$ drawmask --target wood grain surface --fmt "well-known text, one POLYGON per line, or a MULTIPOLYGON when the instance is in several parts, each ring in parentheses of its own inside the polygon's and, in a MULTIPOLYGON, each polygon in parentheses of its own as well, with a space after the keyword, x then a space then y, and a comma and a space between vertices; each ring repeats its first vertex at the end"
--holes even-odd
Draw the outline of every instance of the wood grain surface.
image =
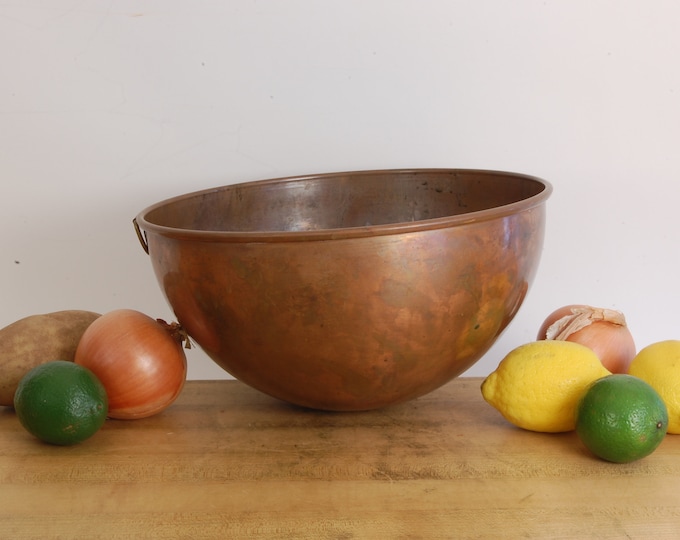
POLYGON ((480 397, 480 378, 461 378, 420 399, 376 411, 359 413, 327 413, 302 409, 277 401, 235 381, 190 381, 175 405, 156 417, 133 421, 108 420, 100 432, 80 445, 65 448, 43 444, 24 431, 11 408, 0 408, 0 539, 53 538, 121 539, 282 538, 346 539, 455 538, 677 538, 680 533, 680 436, 668 435, 656 453, 638 462, 622 465, 607 463, 590 456, 573 433, 552 435, 527 432, 510 425, 480 397))

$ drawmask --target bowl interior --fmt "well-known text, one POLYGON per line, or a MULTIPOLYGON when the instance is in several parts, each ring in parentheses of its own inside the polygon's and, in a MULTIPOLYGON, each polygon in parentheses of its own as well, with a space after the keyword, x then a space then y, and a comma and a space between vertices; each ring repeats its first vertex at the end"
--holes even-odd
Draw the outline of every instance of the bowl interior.
POLYGON ((478 218, 498 216, 515 212, 514 205, 540 194, 548 188, 545 183, 529 176, 484 171, 445 169, 421 169, 423 170, 375 171, 339 173, 242 183, 198 192, 159 203, 144 215, 145 222, 157 226, 190 231, 206 231, 244 233, 275 233, 381 227, 440 219, 465 221, 470 213, 481 213, 478 218))

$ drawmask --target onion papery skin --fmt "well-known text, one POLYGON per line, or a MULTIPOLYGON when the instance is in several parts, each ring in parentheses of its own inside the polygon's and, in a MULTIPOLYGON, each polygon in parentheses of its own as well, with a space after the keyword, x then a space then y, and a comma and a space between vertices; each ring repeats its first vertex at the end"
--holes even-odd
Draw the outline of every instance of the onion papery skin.
POLYGON ((88 368, 98 377, 106 389, 109 401, 109 417, 116 419, 140 419, 160 413, 172 404, 180 394, 186 381, 187 367, 186 356, 182 347, 182 336, 177 334, 178 325, 169 325, 163 321, 156 320, 138 311, 127 309, 120 309, 106 313, 93 322, 82 336, 75 354, 75 362, 88 368))
POLYGON ((636 346, 632 335, 621 312, 579 304, 573 304, 559 308, 551 313, 542 324, 537 335, 537 340, 558 339, 578 343, 587 347, 594 351, 606 369, 613 373, 626 374, 632 361, 636 354, 636 346), (556 326, 566 327, 576 316, 584 314, 591 319, 588 324, 571 333, 565 332, 560 332, 556 326), (556 334, 560 337, 549 337, 556 334))

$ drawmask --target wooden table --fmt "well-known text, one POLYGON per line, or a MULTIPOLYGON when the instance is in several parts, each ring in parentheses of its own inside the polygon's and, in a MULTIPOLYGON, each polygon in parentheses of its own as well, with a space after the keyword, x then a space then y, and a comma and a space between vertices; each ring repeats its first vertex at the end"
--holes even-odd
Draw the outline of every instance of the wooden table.
POLYGON ((328 413, 311 411, 284 404, 234 381, 192 381, 172 407, 156 417, 134 421, 107 421, 101 432, 78 446, 60 447, 40 443, 21 428, 11 408, 0 408, 0 538, 118 538, 122 539, 167 538, 379 538, 677 538, 680 533, 680 436, 668 435, 655 454, 629 465, 608 464, 589 455, 573 433, 552 435, 527 432, 510 426, 480 397, 480 379, 461 378, 421 399, 367 413, 328 413))

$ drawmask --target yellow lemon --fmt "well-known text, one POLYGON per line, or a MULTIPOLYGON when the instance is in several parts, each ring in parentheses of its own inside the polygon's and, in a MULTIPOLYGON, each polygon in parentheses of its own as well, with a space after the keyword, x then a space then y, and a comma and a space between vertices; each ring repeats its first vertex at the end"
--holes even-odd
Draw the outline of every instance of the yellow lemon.
POLYGON ((656 390, 663 400, 668 410, 669 420, 668 433, 675 434, 680 434, 680 340, 666 340, 649 345, 638 352, 630 365, 628 373, 640 378, 645 381, 656 390))
POLYGON ((610 374, 593 351, 587 347, 573 342, 550 340, 542 340, 523 345, 511 351, 500 363, 497 369, 484 380, 481 389, 484 399, 501 413, 506 420, 523 429, 541 432, 561 432, 574 430, 576 408, 583 394, 592 382, 610 374))

